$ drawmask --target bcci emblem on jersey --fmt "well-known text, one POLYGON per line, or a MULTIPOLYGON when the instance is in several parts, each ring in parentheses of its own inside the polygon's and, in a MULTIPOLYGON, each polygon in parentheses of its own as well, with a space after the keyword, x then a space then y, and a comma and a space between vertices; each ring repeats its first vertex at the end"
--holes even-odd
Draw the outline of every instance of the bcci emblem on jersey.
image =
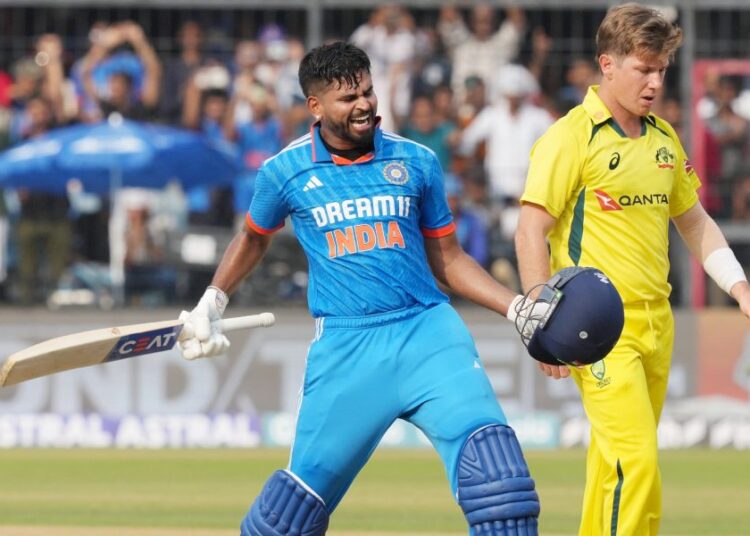
POLYGON ((389 182, 396 185, 403 185, 407 183, 409 179, 408 171, 402 162, 394 162, 385 166, 383 170, 383 177, 389 182))

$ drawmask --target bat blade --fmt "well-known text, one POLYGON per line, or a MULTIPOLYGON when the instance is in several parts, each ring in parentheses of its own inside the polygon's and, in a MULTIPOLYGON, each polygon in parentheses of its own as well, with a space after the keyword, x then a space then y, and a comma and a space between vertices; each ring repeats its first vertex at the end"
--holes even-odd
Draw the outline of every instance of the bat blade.
POLYGON ((92 330, 53 338, 12 354, 6 361, 0 373, 0 386, 7 386, 45 375, 170 349, 174 346, 182 328, 182 321, 174 320, 92 330))
MULTIPOLYGON (((177 320, 169 321, 155 322, 92 330, 58 337, 39 343, 9 356, 0 371, 0 387, 9 386, 32 379, 64 371, 164 351, 173 348, 177 341, 184 322, 177 320)), ((271 326, 275 320, 271 312, 228 319, 222 321, 223 330, 271 326)))

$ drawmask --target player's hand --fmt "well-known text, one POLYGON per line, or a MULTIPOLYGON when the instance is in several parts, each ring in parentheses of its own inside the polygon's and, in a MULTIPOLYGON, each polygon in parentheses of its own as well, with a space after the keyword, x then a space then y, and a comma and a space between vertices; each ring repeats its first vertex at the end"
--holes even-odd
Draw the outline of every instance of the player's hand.
POLYGON ((225 353, 231 344, 221 330, 220 322, 228 301, 227 295, 221 290, 215 287, 208 287, 203 296, 194 309, 190 312, 182 311, 179 318, 185 323, 178 339, 183 358, 190 360, 219 355, 225 353))
POLYGON ((559 379, 566 378, 570 376, 570 371, 567 366, 563 365, 551 365, 539 362, 537 363, 538 367, 546 376, 551 377, 555 379, 559 379))
POLYGON ((539 323, 545 316, 551 305, 546 302, 533 300, 522 295, 517 295, 512 301, 509 307, 507 315, 508 320, 514 323, 519 332, 525 340, 530 339, 539 323))
POLYGON ((733 286, 730 293, 736 300, 742 313, 748 318, 750 318, 750 285, 746 282, 739 282, 733 286))

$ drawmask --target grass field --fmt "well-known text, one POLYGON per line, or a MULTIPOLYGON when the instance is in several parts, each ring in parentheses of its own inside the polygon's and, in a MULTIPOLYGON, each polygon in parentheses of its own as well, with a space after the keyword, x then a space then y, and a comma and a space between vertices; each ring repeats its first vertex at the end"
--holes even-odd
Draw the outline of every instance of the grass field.
MULTIPOLYGON (((0 533, 4 536, 233 536, 251 500, 271 471, 286 464, 285 450, 168 450, 152 451, 76 450, 0 450, 0 533)), ((449 492, 439 460, 432 451, 379 451, 354 484, 331 521, 330 535, 422 534, 449 535, 465 534, 463 519, 449 492)), ((733 451, 697 451, 667 451, 662 453, 665 513, 661 534, 671 536, 750 536, 750 453, 733 451)), ((541 535, 558 536, 576 534, 584 472, 584 451, 528 452, 528 457, 542 500, 541 535)))

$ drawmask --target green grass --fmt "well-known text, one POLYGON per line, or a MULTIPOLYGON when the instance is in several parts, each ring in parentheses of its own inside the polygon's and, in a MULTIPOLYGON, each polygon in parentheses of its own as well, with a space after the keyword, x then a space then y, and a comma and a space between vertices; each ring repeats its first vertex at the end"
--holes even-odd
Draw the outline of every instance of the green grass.
MULTIPOLYGON (((161 450, 157 451, 73 450, 0 450, 0 534, 4 525, 189 527, 198 528, 236 528, 255 494, 272 471, 286 464, 287 452, 278 450, 161 450)), ((432 451, 380 451, 362 472, 332 519, 331 529, 338 532, 375 530, 392 532, 461 533, 465 531, 463 519, 451 497, 440 462, 432 451)), ((686 536, 750 534, 747 513, 750 500, 750 455, 744 451, 664 451, 661 456, 664 481, 664 518, 661 534, 686 536)), ((576 534, 584 477, 584 452, 576 451, 528 452, 528 457, 542 500, 541 534, 576 534)))

